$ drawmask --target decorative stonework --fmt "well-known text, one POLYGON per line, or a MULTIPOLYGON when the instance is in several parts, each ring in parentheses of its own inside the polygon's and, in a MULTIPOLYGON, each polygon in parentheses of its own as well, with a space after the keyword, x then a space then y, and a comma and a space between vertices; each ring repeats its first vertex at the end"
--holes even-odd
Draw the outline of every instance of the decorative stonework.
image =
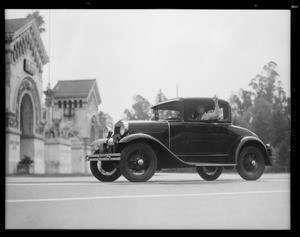
POLYGON ((18 120, 16 114, 8 111, 6 113, 6 127, 10 127, 16 129, 18 129, 18 120))
MULTIPOLYGON (((38 44, 38 41, 34 33, 33 27, 32 26, 29 28, 17 37, 14 41, 11 52, 11 58, 12 62, 16 63, 19 59, 22 59, 22 56, 26 55, 28 50, 30 50, 32 54, 32 56, 36 64, 40 74, 41 72, 42 74, 42 67, 48 60, 48 58, 41 54, 41 50, 38 44)), ((11 39, 9 37, 5 39, 7 40, 5 41, 9 43, 11 39)))
POLYGON ((43 124, 40 123, 41 119, 40 120, 40 115, 41 111, 39 97, 38 91, 35 84, 34 83, 30 78, 24 78, 20 86, 18 91, 16 103, 17 103, 16 112, 16 118, 19 118, 19 106, 21 102, 21 98, 23 95, 23 94, 27 92, 32 96, 33 100, 32 102, 34 106, 35 110, 35 133, 42 134, 43 132, 43 124))

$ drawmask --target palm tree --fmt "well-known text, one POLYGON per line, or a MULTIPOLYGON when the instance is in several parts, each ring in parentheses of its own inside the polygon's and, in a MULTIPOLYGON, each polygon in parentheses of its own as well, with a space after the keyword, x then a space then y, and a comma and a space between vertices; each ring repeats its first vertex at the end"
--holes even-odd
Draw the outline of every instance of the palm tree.
POLYGON ((41 16, 39 11, 38 10, 31 13, 27 13, 29 14, 25 17, 28 19, 35 19, 35 20, 40 32, 41 33, 45 32, 45 28, 42 27, 42 26, 45 22, 42 16, 41 16))

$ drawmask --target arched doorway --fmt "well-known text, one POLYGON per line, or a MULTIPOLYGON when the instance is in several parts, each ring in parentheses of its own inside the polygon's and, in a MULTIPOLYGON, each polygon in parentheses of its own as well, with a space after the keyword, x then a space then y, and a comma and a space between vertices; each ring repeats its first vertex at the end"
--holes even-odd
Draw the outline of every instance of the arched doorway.
POLYGON ((95 130, 95 126, 93 124, 91 127, 90 140, 91 142, 95 141, 95 134, 96 134, 95 130))
POLYGON ((20 129, 21 133, 20 142, 20 157, 21 159, 25 157, 26 156, 30 157, 32 160, 34 157, 34 145, 32 140, 34 131, 34 112, 32 100, 29 94, 26 93, 22 98, 20 105, 20 129))
POLYGON ((29 136, 33 134, 33 108, 31 99, 29 95, 27 94, 25 94, 22 99, 21 103, 20 112, 20 129, 22 133, 22 136, 29 136))

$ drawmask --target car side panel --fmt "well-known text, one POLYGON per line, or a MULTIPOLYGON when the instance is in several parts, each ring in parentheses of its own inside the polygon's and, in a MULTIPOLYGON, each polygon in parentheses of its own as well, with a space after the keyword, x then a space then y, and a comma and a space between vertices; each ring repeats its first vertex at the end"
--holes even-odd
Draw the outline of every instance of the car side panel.
POLYGON ((187 162, 205 163, 228 164, 228 158, 231 141, 227 127, 230 125, 225 124, 206 122, 186 122, 184 128, 184 134, 186 143, 184 153, 180 158, 187 162))

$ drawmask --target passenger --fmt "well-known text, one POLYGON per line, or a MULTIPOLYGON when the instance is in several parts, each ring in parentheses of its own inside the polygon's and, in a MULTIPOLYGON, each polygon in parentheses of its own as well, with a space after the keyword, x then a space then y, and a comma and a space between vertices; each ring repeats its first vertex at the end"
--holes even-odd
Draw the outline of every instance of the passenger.
POLYGON ((213 110, 211 110, 206 113, 205 110, 205 106, 202 104, 201 103, 197 105, 196 109, 196 113, 193 116, 194 119, 199 120, 211 120, 218 119, 220 116, 220 111, 218 103, 218 99, 216 95, 215 94, 213 98, 215 105, 215 109, 213 110))

